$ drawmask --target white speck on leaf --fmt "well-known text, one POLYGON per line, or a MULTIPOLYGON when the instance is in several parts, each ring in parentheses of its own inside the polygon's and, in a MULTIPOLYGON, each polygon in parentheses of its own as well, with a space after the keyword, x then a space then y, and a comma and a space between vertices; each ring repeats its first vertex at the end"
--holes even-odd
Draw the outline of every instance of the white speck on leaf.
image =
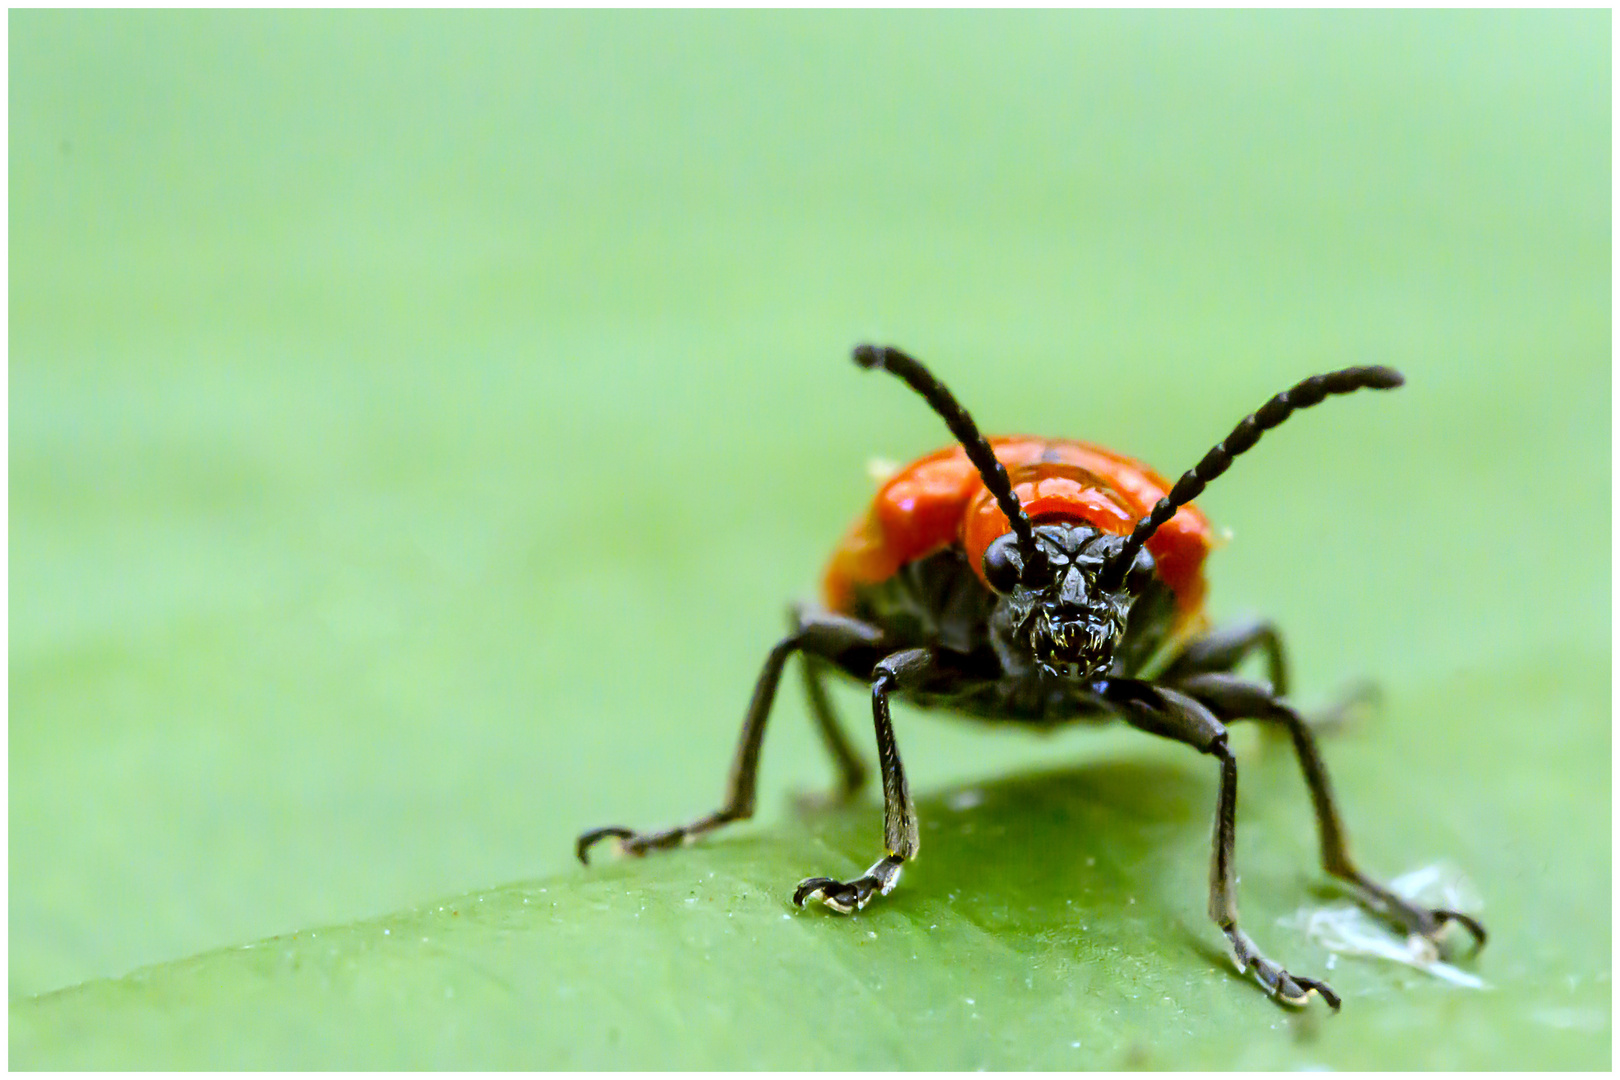
MULTIPOLYGON (((1402 940, 1357 904, 1337 903, 1320 907, 1304 907, 1278 921, 1280 925, 1300 931, 1333 954, 1326 965, 1333 969, 1337 954, 1379 958, 1406 965, 1459 986, 1483 991, 1490 985, 1477 976, 1442 961, 1434 943, 1415 933, 1402 940)), ((1390 883, 1391 890, 1403 898, 1427 906, 1466 911, 1479 909, 1482 905, 1472 887, 1456 868, 1440 862, 1402 875, 1390 883)))

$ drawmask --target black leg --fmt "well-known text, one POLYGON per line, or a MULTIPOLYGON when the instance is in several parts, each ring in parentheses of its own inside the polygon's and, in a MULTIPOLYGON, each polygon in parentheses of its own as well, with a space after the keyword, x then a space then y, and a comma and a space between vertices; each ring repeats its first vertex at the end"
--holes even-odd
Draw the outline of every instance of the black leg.
POLYGON ((582 862, 587 862, 589 847, 607 837, 617 838, 623 851, 632 855, 672 848, 727 823, 752 817, 755 806, 758 764, 765 726, 785 662, 796 651, 835 658, 850 649, 874 647, 882 633, 867 623, 824 612, 802 620, 798 629, 771 649, 756 685, 730 772, 723 804, 718 810, 691 823, 656 832, 642 833, 619 826, 600 828, 583 833, 576 842, 576 854, 582 862))
POLYGON ((894 653, 876 665, 871 679, 874 723, 885 802, 884 826, 886 853, 860 877, 847 882, 825 877, 814 877, 803 880, 793 894, 793 902, 802 907, 806 899, 817 894, 828 907, 845 914, 864 908, 874 895, 888 895, 898 882, 904 862, 916 856, 920 839, 916 817, 893 732, 888 701, 889 693, 918 685, 933 671, 935 660, 933 650, 920 648, 894 653))
POLYGON ((1412 905, 1361 872, 1351 858, 1329 778, 1310 724, 1291 706, 1261 686, 1229 674, 1208 673, 1184 680, 1178 686, 1228 722, 1247 719, 1279 724, 1290 736, 1313 803, 1318 828, 1322 865, 1328 873, 1361 889, 1387 917, 1403 929, 1437 942, 1445 926, 1452 921, 1460 924, 1474 937, 1477 949, 1485 944, 1486 932, 1480 922, 1465 914, 1444 909, 1426 909, 1412 905))
POLYGON ((1092 683, 1095 693, 1134 727, 1184 743, 1216 758, 1221 765, 1221 781, 1217 803, 1210 880, 1209 915, 1226 935, 1240 970, 1253 971, 1263 986, 1279 1000, 1288 1005, 1303 1006, 1312 992, 1317 993, 1336 1011, 1341 1001, 1326 983, 1290 973, 1263 955, 1238 924, 1234 862, 1237 764, 1229 748, 1225 727, 1203 704, 1175 690, 1131 679, 1105 679, 1092 683))
MULTIPOLYGON (((868 770, 854 750, 840 725, 824 684, 825 675, 832 665, 817 654, 802 653, 801 666, 809 709, 818 731, 838 771, 838 778, 832 791, 826 795, 801 797, 800 803, 810 809, 846 803, 853 800, 865 786, 868 770)), ((808 609, 795 609, 793 620, 795 631, 816 614, 808 609)))
POLYGON ((1219 628, 1190 641, 1173 656, 1156 678, 1155 682, 1175 684, 1195 675, 1211 672, 1231 672, 1256 650, 1260 651, 1265 658, 1268 676, 1275 694, 1284 698, 1288 693, 1288 678, 1284 647, 1274 624, 1264 620, 1251 620, 1219 628))

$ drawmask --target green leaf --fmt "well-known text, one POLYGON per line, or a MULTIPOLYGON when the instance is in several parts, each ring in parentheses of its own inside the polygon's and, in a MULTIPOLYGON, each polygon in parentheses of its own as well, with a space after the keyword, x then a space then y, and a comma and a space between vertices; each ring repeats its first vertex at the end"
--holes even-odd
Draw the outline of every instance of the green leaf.
MULTIPOLYGON (((1077 767, 981 782, 920 800, 925 850, 894 893, 853 917, 793 908, 786 898, 800 875, 856 875, 876 853, 881 811, 867 805, 668 853, 472 893, 381 919, 284 935, 13 1004, 10 1063, 17 1068, 257 1069, 508 1068, 896 1069, 1217 1068, 1571 1068, 1599 1066, 1608 1054, 1608 980, 1592 978, 1591 951, 1569 933, 1541 938, 1553 926, 1601 926, 1598 905, 1546 894, 1493 858, 1492 836, 1470 823, 1444 785, 1410 784, 1361 803, 1364 822, 1408 861, 1445 854, 1489 881, 1492 946, 1467 966, 1496 986, 1474 992, 1383 961, 1337 959, 1277 922, 1288 910, 1326 902, 1312 864, 1304 800, 1284 743, 1246 739, 1239 859, 1246 928, 1277 958, 1300 972, 1328 977, 1346 1001, 1342 1013, 1281 1008, 1232 968, 1202 906, 1213 771, 1195 755, 1146 744, 1077 767), (1425 823, 1391 831, 1391 818, 1425 823)), ((1480 687, 1493 698, 1514 688, 1480 687)), ((1582 887, 1602 891, 1595 872, 1582 887)))
MULTIPOLYGON (((1608 1064, 1611 915, 1611 19, 1607 12, 37 12, 10 17, 8 962, 12 1065, 1008 1067, 1601 1067, 1608 1064), (1368 677, 1385 690, 1385 711, 1326 748, 1357 856, 1384 878, 1447 860, 1474 882, 1492 933, 1474 992, 1386 962, 1331 956, 1281 919, 1323 902, 1308 808, 1288 752, 1245 733, 1238 848, 1244 926, 1277 960, 1336 985, 1344 1014, 1281 1011, 1232 969, 1204 909, 1214 770, 1194 754, 1128 731, 1037 735, 897 711, 898 741, 923 809, 923 852, 895 893, 855 919, 786 906, 801 876, 857 873, 879 853, 875 805, 804 821, 782 812, 788 792, 829 775, 795 687, 778 701, 765 745, 760 820, 661 858, 579 869, 572 838, 597 823, 657 827, 712 809, 759 664, 871 489, 867 459, 911 460, 945 441, 939 420, 902 388, 848 363, 856 340, 892 341, 933 365, 986 429, 1093 439, 1175 474, 1269 395, 1316 370, 1381 362, 1406 373, 1404 389, 1328 403, 1273 433, 1198 502, 1234 538, 1208 561, 1212 619, 1262 612, 1282 628, 1303 703, 1368 677)), ((836 688, 846 723, 866 715, 860 687, 836 688)))

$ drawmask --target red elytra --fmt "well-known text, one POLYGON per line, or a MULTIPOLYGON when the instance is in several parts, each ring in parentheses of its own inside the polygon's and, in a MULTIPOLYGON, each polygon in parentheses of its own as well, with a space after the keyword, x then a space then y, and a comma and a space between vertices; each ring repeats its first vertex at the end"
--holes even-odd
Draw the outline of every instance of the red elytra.
MULTIPOLYGON (((885 581, 903 565, 952 544, 960 544, 976 574, 983 580, 982 556, 992 541, 1011 530, 1007 519, 959 444, 922 457, 887 480, 864 515, 852 525, 830 559, 822 583, 823 600, 830 612, 852 612, 856 587, 885 581)), ((1172 487, 1146 464, 1085 441, 1007 435, 989 440, 996 457, 1007 470, 1020 503, 1034 523, 1066 519, 1124 536, 1172 487)), ((1146 543, 1160 577, 1176 596, 1179 622, 1184 626, 1199 617, 1206 588, 1201 566, 1213 543, 1213 530, 1201 511, 1187 504, 1146 543)))

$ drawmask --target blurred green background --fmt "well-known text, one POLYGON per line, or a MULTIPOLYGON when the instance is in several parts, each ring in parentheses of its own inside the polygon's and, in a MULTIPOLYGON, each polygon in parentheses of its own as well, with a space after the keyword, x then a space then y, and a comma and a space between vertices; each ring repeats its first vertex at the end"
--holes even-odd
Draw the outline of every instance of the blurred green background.
MULTIPOLYGON (((895 342, 930 362, 989 429, 1088 437, 1178 472, 1267 395, 1314 371, 1373 361, 1406 371, 1404 391, 1332 404, 1275 433, 1199 503, 1236 538, 1210 560, 1215 615, 1268 612, 1285 628, 1305 701, 1371 676, 1387 691, 1381 714, 1327 749, 1360 852, 1388 874, 1446 856, 1472 876, 1495 937, 1477 965, 1492 994, 1391 989, 1382 1009, 1415 1045, 1449 1026, 1402 995, 1508 1040, 1486 1056, 1388 1062, 1607 1064, 1610 930, 1610 14, 1578 13, 431 13, 16 12, 10 16, 10 988, 15 1039, 44 1011, 107 1007, 34 995, 257 938, 383 914, 430 898, 545 878, 589 887, 569 849, 583 826, 669 824, 713 805, 757 665, 870 487, 867 458, 909 459, 946 441, 940 422, 902 388, 848 364, 855 341, 895 342)), ((1211 768, 1115 732, 1037 739, 904 711, 896 722, 914 788, 929 793, 1104 757, 1163 762, 1189 791, 1173 888, 1191 921, 1162 944, 1171 963, 1214 974, 1204 990, 1265 1031, 1284 1015, 1219 967, 1217 931, 1199 921, 1211 768)), ((1285 760, 1245 783, 1265 827, 1241 832, 1250 930, 1275 953, 1322 958, 1275 924, 1315 883, 1308 812, 1285 760)), ((785 795, 829 776, 790 683, 766 746, 762 816, 793 844, 785 795)), ((888 902, 941 907, 955 865, 943 854, 888 902)), ((514 1064, 653 1064, 626 1051, 571 1058, 559 1031, 514 1064)), ((602 874, 670 881, 736 841, 602 874)), ((753 901, 773 921, 797 875, 827 871, 798 854, 753 901)), ((978 1062, 958 1028, 936 1058, 855 1060, 962 1068, 978 1062)), ((709 1044, 687 1063, 789 1066, 812 1058, 730 1056, 709 1044)), ((873 805, 852 825, 851 862, 878 843, 873 805)), ((864 748, 860 692, 839 695, 864 748)))

